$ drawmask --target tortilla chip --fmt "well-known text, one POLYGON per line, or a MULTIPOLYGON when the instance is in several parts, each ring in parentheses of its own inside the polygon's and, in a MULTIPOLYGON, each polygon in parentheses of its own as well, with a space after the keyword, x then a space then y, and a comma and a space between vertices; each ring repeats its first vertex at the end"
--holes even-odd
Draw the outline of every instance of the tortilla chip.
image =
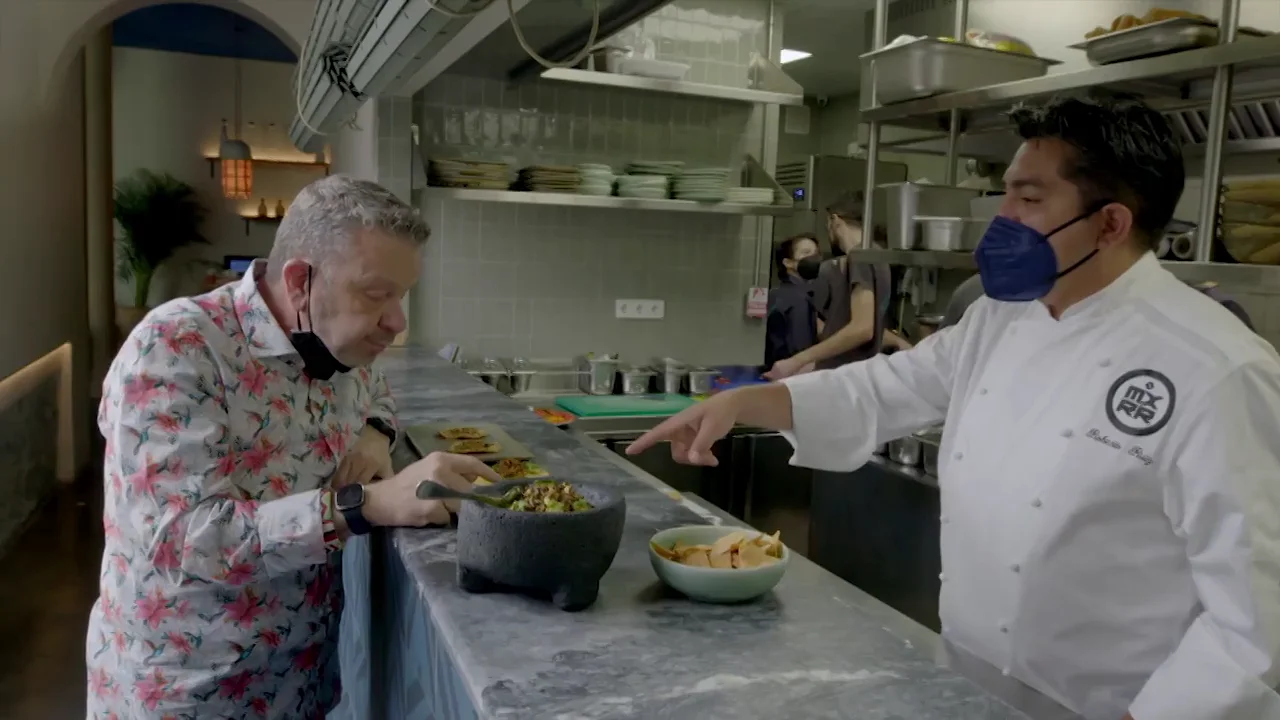
POLYGON ((441 438, 449 440, 472 440, 481 439, 487 437, 487 433, 481 429, 473 427, 457 427, 440 430, 438 434, 441 438))
POLYGON ((712 546, 711 553, 713 556, 719 554, 727 554, 747 539, 747 533, 736 531, 728 534, 718 539, 712 546))
POLYGON ((708 555, 711 568, 726 569, 733 569, 731 557, 731 552, 727 550, 720 553, 712 552, 708 555))
POLYGON ((767 554, 764 548, 752 542, 742 544, 738 549, 736 556, 738 564, 734 567, 749 568, 762 566, 772 559, 767 554))
POLYGON ((667 560, 678 561, 680 556, 675 552, 651 541, 651 547, 659 556, 667 560))
POLYGON ((681 563, 694 567, 710 567, 709 557, 705 550, 694 550, 681 559, 681 563))

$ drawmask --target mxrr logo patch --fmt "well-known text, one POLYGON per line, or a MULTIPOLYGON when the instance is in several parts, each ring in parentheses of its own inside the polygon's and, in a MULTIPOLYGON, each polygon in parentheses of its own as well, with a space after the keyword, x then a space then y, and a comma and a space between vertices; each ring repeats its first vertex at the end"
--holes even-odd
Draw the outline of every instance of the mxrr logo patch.
POLYGON ((1155 434, 1170 421, 1176 402, 1176 388, 1170 380, 1160 372, 1149 369, 1137 369, 1125 373, 1111 386, 1106 399, 1107 417, 1116 429, 1128 435, 1140 437, 1155 434))

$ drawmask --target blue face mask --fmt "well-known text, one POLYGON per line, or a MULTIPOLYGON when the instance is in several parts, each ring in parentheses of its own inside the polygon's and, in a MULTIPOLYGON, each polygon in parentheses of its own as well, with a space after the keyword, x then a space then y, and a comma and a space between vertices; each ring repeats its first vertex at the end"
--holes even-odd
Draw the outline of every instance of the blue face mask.
POLYGON ((1023 302, 1041 299, 1049 293, 1057 280, 1078 268, 1097 254, 1097 248, 1066 269, 1059 271, 1056 256, 1049 240, 1051 236, 1092 215, 1110 202, 1097 203, 1096 206, 1045 234, 1017 221, 1000 216, 995 217, 978 244, 975 255, 985 294, 992 299, 1010 302, 1023 302))

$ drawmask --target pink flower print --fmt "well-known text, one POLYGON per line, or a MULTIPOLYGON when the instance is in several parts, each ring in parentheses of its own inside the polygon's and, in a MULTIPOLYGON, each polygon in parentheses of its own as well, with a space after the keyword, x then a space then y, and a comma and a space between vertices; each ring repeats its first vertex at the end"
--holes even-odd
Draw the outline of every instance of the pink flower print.
POLYGON ((170 413, 157 413, 154 418, 154 422, 159 429, 170 435, 177 434, 181 427, 181 421, 177 416, 170 413))
POLYGON ((147 407, 161 392, 163 384, 146 372, 126 376, 122 384, 124 394, 122 402, 135 407, 147 407))
POLYGON ((253 579, 254 569, 252 563, 240 562, 228 566, 222 574, 221 579, 228 584, 234 586, 244 585, 253 579))
POLYGON ((272 399, 269 404, 271 409, 285 416, 290 416, 292 412, 292 407, 290 403, 286 398, 278 396, 272 399))
POLYGON ((190 612, 190 602, 186 600, 178 602, 175 608, 175 616, 181 619, 187 617, 190 612))
POLYGON ((236 520, 252 520, 256 513, 257 505, 256 501, 245 499, 234 501, 233 510, 233 515, 236 520))
POLYGON ((304 596, 304 602, 310 607, 320 608, 328 601, 332 584, 332 576, 327 567, 322 567, 307 587, 304 596))
POLYGON ((283 639, 278 631, 271 629, 263 629, 258 634, 258 638, 266 645, 271 648, 278 648, 281 644, 283 639))
POLYGON ((158 544, 152 556, 152 563, 157 569, 166 571, 175 570, 181 567, 182 562, 174 539, 168 539, 158 544))
POLYGON ((136 696, 148 710, 156 710, 160 701, 164 700, 168 696, 170 682, 158 668, 153 668, 150 673, 135 681, 134 688, 136 696))
POLYGON ((295 670, 302 671, 309 671, 317 666, 320 653, 320 644, 314 643, 295 653, 292 663, 295 670))
POLYGON ((328 401, 332 401, 334 398, 334 390, 332 385, 327 384, 320 387, 320 392, 322 396, 328 401))
POLYGON ((171 601, 163 595, 159 587, 154 587, 150 594, 138 599, 136 603, 136 617, 152 629, 157 629, 164 620, 175 615, 171 601))
POLYGON ((271 492, 277 497, 283 497, 288 495, 292 488, 288 480, 283 475, 273 475, 268 478, 268 482, 271 492))
POLYGON ((130 637, 125 633, 121 631, 117 631, 112 634, 112 641, 116 648, 117 652, 124 652, 131 643, 130 637))
POLYGON ((103 523, 104 536, 108 539, 119 539, 121 535, 119 528, 112 520, 112 519, 104 514, 103 523))
POLYGON ((171 510, 175 510, 179 513, 184 512, 190 508, 190 501, 187 496, 177 493, 168 494, 164 499, 164 503, 165 507, 171 510))
POLYGON ((191 642, 183 633, 172 631, 165 636, 172 648, 184 656, 188 656, 192 653, 193 649, 191 642))
POLYGON ((241 390, 254 398, 262 397, 265 393, 268 380, 268 374, 263 365, 255 360, 250 360, 240 372, 238 376, 241 383, 241 390))
POLYGON ((216 465, 217 473, 223 477, 229 477, 235 473, 239 463, 239 455, 233 450, 228 450, 218 461, 216 465))
POLYGON ((156 488, 165 477, 162 465, 151 460, 149 455, 144 458, 142 466, 133 474, 129 478, 129 482, 134 493, 149 497, 154 497, 156 488))
POLYGON ((245 588, 242 592, 233 602, 224 604, 223 609, 227 612, 226 619, 241 629, 248 629, 264 611, 263 604, 251 588, 245 588))
POLYGON ((310 441, 309 445, 311 450, 315 452, 318 458, 323 462, 332 462, 335 457, 335 453, 331 445, 326 431, 322 431, 317 436, 310 441))
POLYGON ((246 693, 254 676, 248 671, 242 671, 229 677, 222 678, 219 682, 219 695, 224 698, 230 699, 236 701, 240 701, 246 693))
POLYGON ((115 568, 116 573, 120 575, 127 575, 128 573, 130 563, 128 558, 121 554, 117 553, 112 555, 111 560, 115 568))
POLYGON ((110 677, 104 669, 98 668, 89 672, 89 692, 99 698, 105 698, 114 696, 118 694, 118 689, 110 677))
POLYGON ((280 453, 281 446, 275 445, 266 436, 260 436, 252 448, 241 454, 241 466, 250 473, 255 474, 261 473, 273 458, 280 453))
POLYGON ((262 717, 266 716, 270 707, 267 701, 262 696, 256 696, 250 700, 249 707, 257 714, 262 717))

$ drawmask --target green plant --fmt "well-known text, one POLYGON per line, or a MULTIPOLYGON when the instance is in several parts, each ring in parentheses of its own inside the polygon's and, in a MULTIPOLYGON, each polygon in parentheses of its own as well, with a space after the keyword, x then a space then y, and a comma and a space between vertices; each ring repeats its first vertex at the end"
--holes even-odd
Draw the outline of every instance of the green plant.
POLYGON ((114 194, 114 216, 124 233, 118 240, 117 270, 122 279, 134 281, 134 306, 145 307, 152 280, 158 267, 182 247, 197 243, 208 243, 199 230, 206 213, 193 187, 169 175, 142 169, 116 183, 114 194))

